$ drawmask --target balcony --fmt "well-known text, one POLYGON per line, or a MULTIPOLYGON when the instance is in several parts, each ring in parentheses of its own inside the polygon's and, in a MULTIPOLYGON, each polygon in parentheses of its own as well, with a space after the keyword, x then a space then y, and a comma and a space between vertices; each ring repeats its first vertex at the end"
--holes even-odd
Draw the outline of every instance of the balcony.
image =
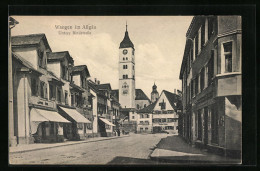
POLYGON ((242 94, 241 87, 242 82, 241 81, 241 73, 239 72, 231 72, 233 73, 228 73, 216 75, 216 96, 218 97, 225 96, 236 95, 240 95, 242 94))

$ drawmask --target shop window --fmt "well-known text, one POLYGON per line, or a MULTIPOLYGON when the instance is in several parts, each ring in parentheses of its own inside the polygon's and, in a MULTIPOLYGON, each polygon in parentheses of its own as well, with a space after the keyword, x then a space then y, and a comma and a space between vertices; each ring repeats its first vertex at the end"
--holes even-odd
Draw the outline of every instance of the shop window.
POLYGON ((53 135, 54 135, 54 125, 55 127, 54 122, 50 122, 50 134, 53 135))
POLYGON ((38 92, 38 88, 37 79, 35 78, 31 78, 31 92, 33 96, 37 96, 38 92))
POLYGON ((224 49, 225 63, 225 72, 232 72, 232 42, 228 42, 228 43, 223 44, 224 49))

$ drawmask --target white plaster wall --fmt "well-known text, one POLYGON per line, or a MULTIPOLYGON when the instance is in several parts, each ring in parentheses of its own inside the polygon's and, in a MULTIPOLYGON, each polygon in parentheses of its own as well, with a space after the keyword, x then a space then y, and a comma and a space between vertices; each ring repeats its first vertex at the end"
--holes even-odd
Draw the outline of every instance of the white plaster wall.
POLYGON ((80 81, 81 83, 80 78, 80 74, 76 75, 74 75, 73 78, 74 85, 75 84, 80 87, 81 87, 81 85, 80 81))
POLYGON ((59 78, 61 77, 61 69, 60 62, 58 61, 56 62, 52 62, 47 64, 47 70, 51 71, 52 72, 59 78))
POLYGON ((96 97, 93 97, 93 114, 94 118, 93 123, 93 133, 97 133, 98 131, 98 125, 97 110, 97 97, 96 93, 92 90, 90 88, 90 93, 96 97))
POLYGON ((166 109, 164 110, 174 110, 166 97, 164 93, 162 93, 157 102, 154 108, 154 110, 161 110, 161 106, 158 106, 160 105, 158 104, 163 102, 163 99, 166 104, 166 109))
POLYGON ((15 53, 17 53, 19 55, 25 60, 29 61, 35 69, 38 69, 38 58, 36 48, 30 48, 28 49, 13 49, 15 53))

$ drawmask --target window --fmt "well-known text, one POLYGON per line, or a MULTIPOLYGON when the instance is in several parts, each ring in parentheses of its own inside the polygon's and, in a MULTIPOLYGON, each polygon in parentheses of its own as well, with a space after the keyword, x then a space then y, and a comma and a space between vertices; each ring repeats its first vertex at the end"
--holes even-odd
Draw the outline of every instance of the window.
POLYGON ((126 79, 128 79, 128 75, 125 75, 126 79))
POLYGON ((50 122, 50 134, 53 135, 54 135, 54 122, 50 122))
POLYGON ((138 103, 137 105, 137 109, 141 108, 140 107, 138 103))
POLYGON ((132 119, 135 119, 134 115, 133 117, 132 115, 132 119))
POLYGON ((40 83, 40 97, 45 98, 47 98, 46 92, 47 94, 47 88, 46 84, 42 81, 40 83))
POLYGON ((145 125, 149 125, 149 122, 147 121, 145 121, 145 125))
POLYGON ((210 85, 212 81, 214 73, 214 50, 212 50, 211 53, 211 57, 208 63, 208 85, 210 85))
POLYGON ((74 106, 74 94, 71 94, 71 105, 74 106))
POLYGON ((123 69, 127 69, 127 65, 123 65, 123 69))
POLYGON ((198 110, 198 140, 201 140, 202 142, 202 123, 201 110, 198 110))
POLYGON ((43 68, 45 66, 43 62, 44 62, 43 59, 43 55, 44 57, 43 52, 43 50, 42 52, 39 48, 37 51, 38 55, 38 65, 43 68))
POLYGON ((66 67, 64 66, 62 66, 62 78, 65 79, 66 79, 66 67))
POLYGON ((140 128, 140 131, 143 131, 143 128, 140 128))
POLYGON ((146 104, 144 104, 144 109, 146 106, 146 104))
POLYGON ((123 79, 127 78, 125 77, 127 76, 123 75, 123 79))
POLYGON ((58 89, 57 94, 57 101, 60 102, 61 102, 61 91, 62 90, 58 89))
POLYGON ((214 33, 214 18, 209 18, 208 21, 208 39, 210 39, 210 38, 214 33))
POLYGON ((68 105, 68 93, 69 92, 65 91, 65 104, 68 105))
POLYGON ((201 30, 201 48, 204 46, 205 42, 205 21, 202 25, 201 30))
POLYGON ((200 76, 200 90, 201 92, 204 88, 205 78, 204 80, 205 74, 205 69, 204 67, 201 71, 200 76))
POLYGON ((195 95, 199 94, 198 93, 198 75, 195 79, 195 95))
POLYGON ((126 60, 128 60, 128 57, 126 57, 126 60))
POLYGON ((49 96, 50 100, 53 99, 55 99, 56 95, 56 90, 55 92, 56 88, 54 85, 50 84, 49 85, 49 96))
POLYGON ((198 53, 200 53, 202 45, 201 40, 201 26, 200 29, 198 31, 198 53))
POLYGON ((198 36, 196 36, 195 39, 195 60, 197 58, 198 50, 198 36))
POLYGON ((145 128, 146 132, 148 129, 146 126, 145 128))
POLYGON ((38 90, 38 86, 37 81, 35 78, 31 78, 31 92, 33 96, 37 96, 38 92, 37 94, 38 90))
POLYGON ((134 67, 133 65, 133 69, 134 71, 134 67))
POLYGON ((164 98, 163 100, 160 104, 159 102, 159 106, 161 106, 161 110, 166 109, 166 103, 164 102, 164 98))
POLYGON ((225 63, 225 72, 232 72, 232 42, 228 42, 228 43, 223 44, 224 49, 225 63))
POLYGON ((125 60, 124 56, 123 59, 124 60, 125 60))
POLYGON ((191 95, 190 100, 191 98, 192 97, 194 96, 194 80, 191 80, 191 95))

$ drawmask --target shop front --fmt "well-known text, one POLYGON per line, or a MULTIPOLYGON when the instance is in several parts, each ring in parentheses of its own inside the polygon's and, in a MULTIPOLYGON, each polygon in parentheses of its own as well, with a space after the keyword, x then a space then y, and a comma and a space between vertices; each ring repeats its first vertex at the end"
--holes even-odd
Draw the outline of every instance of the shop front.
POLYGON ((102 118, 100 116, 98 124, 101 137, 108 137, 113 136, 113 127, 117 126, 115 125, 106 119, 104 118, 102 118))
POLYGON ((93 128, 91 127, 93 122, 91 122, 81 114, 74 108, 71 108, 59 106, 58 109, 59 113, 65 118, 71 122, 73 124, 65 124, 63 128, 65 138, 71 140, 75 140, 86 139, 87 137, 87 129, 93 128))
POLYGON ((32 108, 30 112, 30 119, 31 133, 34 139, 34 142, 37 143, 59 142, 65 141, 64 140, 63 129, 63 124, 71 124, 71 122, 62 117, 60 114, 53 110, 37 109, 39 108, 32 108))

